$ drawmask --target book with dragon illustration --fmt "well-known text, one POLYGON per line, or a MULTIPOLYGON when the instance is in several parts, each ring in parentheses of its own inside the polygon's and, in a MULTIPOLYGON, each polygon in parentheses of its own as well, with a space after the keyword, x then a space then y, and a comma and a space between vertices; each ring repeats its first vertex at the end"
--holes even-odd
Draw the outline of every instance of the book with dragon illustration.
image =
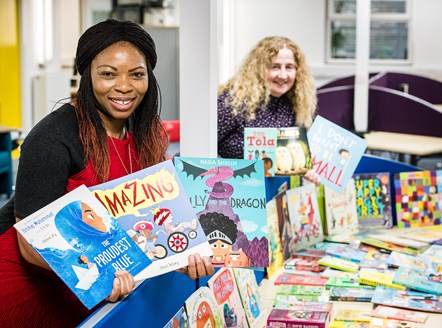
POLYGON ((359 162, 367 147, 367 141, 353 133, 328 120, 321 116, 317 115, 307 134, 312 160, 312 167, 321 178, 321 183, 325 186, 327 186, 340 193, 344 192, 345 187, 351 178, 359 162))
POLYGON ((232 268, 222 267, 208 280, 208 286, 212 291, 216 301, 221 311, 224 323, 224 327, 248 328, 247 318, 244 310, 232 268))
POLYGON ((269 267, 269 249, 264 170, 262 160, 184 157, 175 157, 174 162, 178 175, 189 197, 194 210, 214 252, 212 264, 217 267, 269 267))
POLYGON ((298 251, 314 245, 323 241, 324 237, 316 193, 316 187, 312 184, 308 184, 300 187, 290 189, 286 191, 287 199, 287 204, 290 222, 293 234, 294 251, 298 251))
POLYGON ((109 296, 112 290, 114 275, 117 270, 126 270, 137 278, 137 274, 151 263, 149 259, 129 236, 102 204, 96 199, 86 186, 82 185, 22 220, 14 225, 16 229, 47 263, 89 310, 109 296))
POLYGON ((403 228, 412 227, 410 228, 438 225, 441 223, 442 209, 439 208, 439 203, 438 198, 433 196, 437 191, 437 180, 436 171, 428 171, 401 172, 395 174, 394 180, 396 200, 395 198, 397 221, 397 228, 403 228))
POLYGON ((224 328, 224 322, 222 317, 221 310, 218 305, 212 291, 206 286, 200 287, 185 300, 184 304, 187 314, 189 325, 189 327, 203 327, 224 328))
POLYGON ((325 226, 324 232, 329 236, 338 235, 351 235, 359 232, 359 224, 356 203, 356 196, 354 180, 351 178, 342 192, 338 192, 324 185, 325 226))
POLYGON ((103 204, 119 223, 152 261, 152 264, 139 274, 144 278, 148 278, 179 269, 188 265, 188 255, 198 253, 202 256, 212 256, 213 252, 199 221, 190 203, 186 192, 179 178, 171 160, 168 160, 120 178, 97 185, 90 188, 97 199, 103 204))
POLYGON ((277 130, 276 128, 263 128, 253 127, 249 128, 247 126, 244 130, 244 159, 251 160, 257 160, 262 159, 264 162, 264 173, 266 177, 270 177, 275 175, 276 160, 275 155, 276 148, 277 130))
POLYGON ((389 172, 380 172, 376 173, 362 173, 353 175, 355 183, 356 202, 358 221, 361 229, 370 229, 389 228, 393 227, 392 203, 390 185, 390 176, 389 172))

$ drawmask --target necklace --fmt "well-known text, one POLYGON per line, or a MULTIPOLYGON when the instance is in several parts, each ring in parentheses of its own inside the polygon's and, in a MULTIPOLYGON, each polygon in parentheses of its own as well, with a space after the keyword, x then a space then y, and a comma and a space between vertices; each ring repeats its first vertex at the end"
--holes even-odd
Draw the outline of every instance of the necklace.
POLYGON ((129 166, 130 171, 128 171, 123 161, 121 156, 120 155, 114 142, 112 137, 110 137, 111 141, 119 159, 121 164, 128 175, 128 174, 133 172, 132 169, 132 165, 131 150, 130 143, 128 143, 129 162, 129 166))

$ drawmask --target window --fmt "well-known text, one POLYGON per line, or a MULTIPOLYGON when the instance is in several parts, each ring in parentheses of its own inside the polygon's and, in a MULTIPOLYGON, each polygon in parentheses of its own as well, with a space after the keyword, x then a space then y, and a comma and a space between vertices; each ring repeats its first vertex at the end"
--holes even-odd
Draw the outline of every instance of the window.
MULTIPOLYGON (((410 41, 410 0, 371 0, 370 27, 370 61, 373 63, 410 63, 410 53, 409 55, 410 41)), ((356 38, 356 0, 328 0, 328 7, 327 34, 327 47, 328 51, 327 56, 329 62, 349 62, 355 60, 356 38)))

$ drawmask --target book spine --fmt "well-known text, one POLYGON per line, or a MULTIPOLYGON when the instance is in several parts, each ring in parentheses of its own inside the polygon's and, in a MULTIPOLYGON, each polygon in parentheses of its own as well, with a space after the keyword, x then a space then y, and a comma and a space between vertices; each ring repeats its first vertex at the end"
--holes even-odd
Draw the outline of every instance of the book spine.
POLYGON ((268 318, 267 322, 267 326, 269 327, 286 328, 326 328, 326 327, 325 323, 319 322, 291 322, 287 320, 281 319, 276 319, 268 318))

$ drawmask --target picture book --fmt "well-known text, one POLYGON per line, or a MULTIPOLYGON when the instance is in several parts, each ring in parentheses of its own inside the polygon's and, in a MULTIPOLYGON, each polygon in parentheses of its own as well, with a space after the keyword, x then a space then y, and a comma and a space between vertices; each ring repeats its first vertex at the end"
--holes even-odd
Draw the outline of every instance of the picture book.
POLYGON ((393 280, 394 283, 399 284, 411 289, 428 293, 438 295, 442 295, 442 273, 434 273, 424 272, 410 268, 403 267, 399 267, 396 271, 393 280))
POLYGON ((354 262, 359 263, 366 257, 367 253, 367 252, 360 250, 357 249, 347 245, 336 244, 332 244, 328 246, 327 245, 326 254, 346 260, 354 262))
POLYGON ((403 237, 385 233, 375 233, 377 234, 372 234, 368 235, 368 237, 377 239, 386 242, 406 247, 409 247, 414 249, 421 250, 429 246, 429 243, 424 242, 415 240, 408 239, 403 237))
POLYGON ((324 286, 320 286, 298 285, 278 285, 276 289, 276 295, 286 295, 303 296, 301 295, 308 296, 317 296, 315 297, 321 296, 324 290, 324 286))
POLYGON ((328 327, 329 328, 371 328, 368 322, 359 322, 345 321, 341 321, 335 320, 333 319, 330 323, 328 327))
POLYGON ((325 266, 335 269, 343 271, 356 273, 359 271, 359 267, 357 263, 332 256, 328 255, 326 255, 318 261, 319 264, 325 266))
MULTIPOLYGON (((276 308, 284 308, 284 304, 290 306, 290 304, 299 303, 321 303, 328 302, 328 296, 324 296, 320 294, 318 295, 301 295, 303 294, 289 295, 278 294, 274 296, 273 307, 276 308)), ((290 285, 281 285, 277 287, 281 287, 288 286, 290 285)))
POLYGON ((373 295, 372 303, 396 307, 430 312, 442 313, 442 296, 421 292, 409 290, 399 290, 382 286, 377 286, 373 295))
POLYGON ((250 128, 246 127, 244 130, 244 159, 251 160, 257 160, 262 159, 264 162, 264 173, 266 177, 270 177, 275 175, 275 169, 276 165, 275 158, 276 146, 277 132, 277 128, 250 128))
POLYGON ((312 167, 321 178, 322 184, 342 193, 353 174, 367 146, 366 140, 328 120, 319 115, 317 115, 307 134, 312 160, 312 167))
POLYGON ((392 203, 390 185, 390 176, 389 172, 379 172, 377 173, 368 173, 354 174, 353 176, 355 184, 356 202, 358 221, 361 229, 368 229, 389 228, 393 227, 392 203))
POLYGON ((224 327, 224 323, 222 319, 221 310, 218 306, 216 302, 215 298, 211 290, 206 286, 200 287, 186 299, 184 305, 186 310, 189 323, 189 327, 207 327, 222 328, 224 327))
POLYGON ((378 305, 373 311, 372 316, 380 318, 391 319, 409 321, 419 323, 425 323, 429 316, 429 314, 423 312, 407 310, 394 307, 386 306, 382 305, 378 305))
POLYGON ((13 226, 47 263, 89 310, 110 295, 113 284, 115 270, 126 270, 135 276, 152 262, 149 259, 105 208, 84 185, 82 185, 20 221, 13 226))
POLYGON ((213 253, 200 223, 197 218, 171 160, 167 160, 163 162, 114 180, 103 183, 90 188, 95 196, 117 220, 124 229, 152 261, 152 264, 139 274, 144 278, 148 278, 184 267, 188 265, 188 255, 198 253, 202 256, 211 256, 213 253))
POLYGON ((442 258, 442 245, 430 245, 429 248, 428 248, 421 253, 422 256, 438 258, 442 258))
POLYGON ((386 272, 380 272, 368 269, 361 269, 359 273, 359 281, 361 284, 373 286, 385 286, 391 288, 403 290, 407 289, 403 286, 393 282, 394 275, 386 272))
POLYGON ((415 171, 411 172, 404 172, 396 173, 394 179, 396 199, 397 228, 416 227, 422 227, 426 226, 439 225, 442 214, 437 200, 431 195, 437 192, 436 171, 415 171))
POLYGON ((274 198, 276 202, 277 211, 278 215, 278 226, 279 232, 282 248, 283 261, 287 261, 295 251, 295 240, 293 231, 289 216, 288 204, 287 189, 277 194, 274 198))
POLYGON ((307 274, 314 273, 318 273, 323 271, 327 268, 326 267, 319 265, 318 262, 319 259, 311 258, 306 259, 298 258, 295 258, 288 260, 284 265, 285 270, 290 270, 303 271, 307 274))
POLYGON ((292 253, 292 258, 298 258, 308 260, 318 260, 322 258, 322 257, 326 255, 326 251, 323 249, 318 249, 311 247, 300 250, 300 251, 292 253))
POLYGON ((359 310, 353 309, 339 309, 335 311, 334 316, 334 320, 343 321, 364 322, 370 323, 372 312, 372 310, 358 309, 359 310))
POLYGON ((351 288, 349 287, 358 288, 364 288, 368 286, 362 285, 360 284, 357 278, 343 276, 343 277, 338 276, 334 276, 332 277, 328 277, 327 282, 326 280, 325 288, 328 290, 332 287, 351 288))
POLYGON ((208 281, 208 286, 212 291, 218 306, 221 310, 225 327, 247 328, 248 326, 244 309, 242 305, 240 296, 232 269, 231 268, 223 267, 218 270, 208 281))
POLYGON ((333 303, 329 302, 325 302, 303 301, 298 301, 291 298, 283 298, 281 297, 274 301, 273 307, 278 309, 282 309, 294 311, 300 311, 298 310, 309 311, 331 312, 333 307, 333 303))
POLYGON ((186 312, 184 306, 177 311, 177 312, 169 321, 164 327, 165 328, 190 328, 186 312))
POLYGON ((355 273, 338 270, 327 267, 324 271, 319 274, 326 277, 345 277, 349 279, 357 279, 358 277, 358 273, 355 273))
POLYGON ((324 185, 325 216, 326 220, 325 229, 327 235, 334 235, 343 234, 345 235, 359 233, 359 225, 356 204, 356 197, 354 179, 351 178, 342 192, 338 192, 331 188, 324 185))
POLYGON ((259 160, 183 157, 175 157, 174 159, 178 174, 189 197, 194 210, 214 252, 212 264, 218 267, 228 266, 233 267, 269 267, 269 249, 264 172, 263 161, 259 160))
POLYGON ((329 312, 310 311, 298 310, 293 311, 289 310, 279 309, 273 308, 270 313, 267 319, 267 326, 271 327, 286 328, 326 328, 328 324, 329 318, 329 312))
POLYGON ((428 271, 432 269, 431 265, 431 261, 425 258, 406 254, 395 251, 393 251, 389 256, 386 262, 389 266, 396 267, 409 268, 418 271, 424 272, 428 271))
POLYGON ((387 261, 390 254, 391 253, 384 253, 374 250, 370 250, 366 252, 366 256, 359 264, 360 268, 371 268, 379 271, 383 271, 387 269, 388 267, 387 261))
POLYGON ((400 234, 400 237, 408 239, 415 240, 427 243, 431 243, 440 239, 442 239, 442 231, 437 231, 429 230, 424 228, 422 229, 403 229, 403 233, 400 234))
POLYGON ((347 287, 331 287, 329 291, 329 299, 330 301, 365 302, 370 302, 374 292, 374 288, 369 288, 347 287))
POLYGON ((415 255, 419 253, 419 251, 415 249, 408 247, 399 245, 392 243, 387 242, 377 239, 370 237, 360 238, 360 243, 366 244, 391 251, 396 251, 401 252, 406 254, 415 255))
POLYGON ((256 326, 264 316, 266 312, 266 308, 262 299, 260 293, 254 272, 253 270, 245 268, 232 268, 235 277, 242 304, 248 323, 250 327, 256 327, 256 326))
POLYGON ((279 232, 278 217, 278 212, 277 207, 276 200, 277 199, 273 198, 266 203, 267 216, 267 221, 269 241, 269 265, 267 269, 267 278, 271 278, 275 273, 283 267, 283 262, 282 245, 279 232))
POLYGON ((289 218, 293 234, 294 246, 294 250, 298 251, 314 245, 319 242, 323 241, 323 230, 320 218, 315 186, 312 184, 308 184, 297 188, 293 188, 286 191, 287 197, 287 203, 289 218))
POLYGON ((306 128, 302 127, 281 127, 283 128, 276 128, 277 138, 275 153, 275 176, 282 176, 304 174, 310 169, 312 168, 311 156, 307 136, 306 128))
POLYGON ((281 274, 277 276, 274 282, 275 285, 287 284, 292 285, 305 285, 320 286, 324 286, 327 280, 327 277, 307 275, 300 275, 284 273, 281 273, 281 274))
POLYGON ((383 318, 372 318, 370 322, 369 328, 399 328, 397 327, 406 328, 421 328, 421 324, 404 320, 387 319, 383 318))

